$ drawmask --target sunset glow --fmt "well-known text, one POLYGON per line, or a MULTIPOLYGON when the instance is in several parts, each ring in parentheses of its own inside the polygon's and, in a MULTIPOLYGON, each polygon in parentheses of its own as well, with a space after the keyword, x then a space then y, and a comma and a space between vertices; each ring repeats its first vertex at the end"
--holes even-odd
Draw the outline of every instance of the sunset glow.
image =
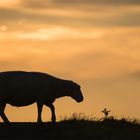
MULTIPOLYGON (((140 17, 140 2, 136 0, 106 0, 106 4, 103 0, 55 0, 4 0, 0 2, 0 71, 22 70, 31 71, 39 71, 51 74, 57 77, 73 80, 81 85, 85 100, 82 103, 78 104, 70 98, 63 98, 55 101, 57 116, 64 115, 68 115, 74 112, 83 112, 88 115, 93 114, 93 116, 101 117, 101 110, 106 107, 111 110, 113 115, 120 116, 128 116, 140 119, 140 113, 139 108, 140 104, 139 100, 140 96, 140 17)), ((37 110, 35 104, 27 107, 17 108, 7 105, 6 110, 7 115, 11 121, 36 121, 37 110)), ((50 111, 44 107, 43 118, 45 120, 50 118, 50 111)))
POLYGON ((3 0, 5 1, 0 1, 0 7, 3 8, 13 7, 18 6, 18 5, 20 2, 20 0, 3 0))

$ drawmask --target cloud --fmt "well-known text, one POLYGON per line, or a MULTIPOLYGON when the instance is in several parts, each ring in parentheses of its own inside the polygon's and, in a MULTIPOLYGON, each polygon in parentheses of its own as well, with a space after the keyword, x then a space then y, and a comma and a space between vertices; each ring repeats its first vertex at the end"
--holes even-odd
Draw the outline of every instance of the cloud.
POLYGON ((15 9, 5 9, 1 8, 0 11, 0 22, 1 24, 5 24, 14 23, 14 26, 19 23, 20 20, 24 18, 25 20, 26 18, 27 23, 24 24, 23 27, 27 25, 34 24, 32 25, 38 24, 36 25, 42 24, 68 26, 76 26, 91 27, 96 26, 101 27, 105 27, 110 26, 108 27, 119 26, 139 26, 140 24, 140 18, 139 20, 140 15, 140 11, 135 10, 119 9, 112 9, 100 12, 95 13, 87 11, 79 11, 75 10, 73 11, 57 9, 53 10, 43 11, 40 12, 35 10, 32 11, 15 9))
POLYGON ((23 27, 30 24, 36 24, 38 25, 43 23, 44 24, 54 25, 69 26, 74 26, 91 27, 96 26, 101 27, 128 26, 139 26, 140 24, 140 6, 140 2, 136 0, 132 1, 128 0, 106 0, 108 1, 100 0, 67 0, 23 0, 25 1, 20 1, 19 5, 11 8, 1 7, 0 10, 0 22, 1 24, 5 24, 14 23, 14 25, 18 24, 21 20, 22 19, 26 19, 27 23, 24 23, 23 27), (116 5, 120 5, 121 6, 116 6, 116 5))
POLYGON ((140 1, 138 0, 116 0, 118 1, 114 0, 104 0, 106 1, 102 0, 51 0, 55 3, 73 3, 71 4, 80 3, 86 3, 101 4, 106 5, 110 4, 114 5, 119 4, 123 4, 121 5, 125 4, 127 5, 128 4, 140 4, 140 1))
POLYGON ((20 0, 3 0, 5 1, 0 1, 0 7, 8 8, 12 8, 16 6, 19 6, 20 2, 22 1, 20 0))
POLYGON ((53 27, 46 29, 48 28, 43 28, 33 32, 23 32, 15 33, 15 38, 19 39, 32 40, 50 40, 67 39, 94 39, 102 37, 103 34, 104 33, 99 30, 95 30, 89 33, 88 31, 83 31, 76 29, 74 29, 62 27, 57 26, 59 27, 53 27))
POLYGON ((49 8, 47 7, 51 6, 55 7, 65 5, 67 7, 71 7, 76 5, 77 6, 82 4, 83 5, 88 4, 86 5, 90 5, 93 4, 91 5, 102 6, 119 6, 117 5, 121 6, 136 5, 140 5, 140 1, 138 0, 23 0, 23 3, 22 4, 27 7, 36 8, 49 8))
POLYGON ((140 70, 138 70, 136 71, 131 73, 127 76, 138 80, 140 80, 140 70))
MULTIPOLYGON (((28 35, 23 40, 22 33, 17 37, 21 37, 21 39, 15 39, 15 43, 9 43, 10 37, 6 35, 9 45, 4 42, 3 45, 1 42, 1 53, 6 55, 0 60, 7 60, 7 63, 1 65, 1 69, 9 66, 15 66, 24 68, 28 68, 28 65, 21 62, 29 62, 29 69, 31 67, 37 70, 46 71, 44 70, 68 77, 82 80, 85 79, 100 79, 102 82, 102 79, 118 77, 118 76, 128 74, 137 71, 139 67, 139 59, 140 61, 139 53, 140 49, 139 48, 139 37, 138 28, 131 29, 127 28, 123 29, 123 28, 110 29, 102 30, 102 35, 98 37, 94 38, 90 38, 91 36, 86 35, 91 32, 96 33, 93 31, 98 29, 91 29, 86 31, 80 30, 80 32, 77 30, 66 29, 61 27, 62 28, 54 28, 46 30, 47 29, 35 32, 35 38, 31 38, 30 32, 23 32, 23 35, 28 35), (8 61, 12 59, 5 54, 2 48, 9 51, 9 52, 13 52, 14 56, 18 56, 18 58, 14 58, 10 65, 8 61), (41 36, 43 36, 44 39, 43 42, 41 36), (64 51, 58 51, 62 49, 64 51), (49 32, 51 32, 50 37, 49 32), (47 36, 44 38, 45 34, 47 36), (49 40, 47 37, 49 36, 49 40), (14 48, 11 46, 15 46, 14 48), (19 41, 19 43, 16 42, 19 41)), ((15 36, 11 34, 11 37, 15 36)))
POLYGON ((68 28, 61 26, 54 26, 46 28, 41 28, 27 31, 21 30, 23 31, 8 31, 8 27, 6 27, 6 30, 3 30, 5 26, 4 24, 1 28, 0 26, 1 31, 0 34, 0 41, 5 40, 7 40, 7 36, 9 40, 21 40, 30 41, 28 40, 37 41, 35 40, 42 41, 47 41, 58 40, 75 39, 95 39, 100 38, 105 34, 99 29, 95 29, 90 32, 88 31, 90 30, 82 30, 74 28, 68 28))

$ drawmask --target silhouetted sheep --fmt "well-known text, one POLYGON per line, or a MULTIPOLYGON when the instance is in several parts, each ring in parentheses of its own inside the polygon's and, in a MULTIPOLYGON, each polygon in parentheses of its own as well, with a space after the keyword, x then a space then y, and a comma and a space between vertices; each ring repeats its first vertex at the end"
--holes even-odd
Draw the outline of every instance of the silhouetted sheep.
POLYGON ((37 121, 42 123, 41 114, 43 105, 44 105, 48 106, 51 110, 52 114, 52 122, 56 122, 55 109, 53 103, 55 99, 66 96, 70 96, 71 97, 78 102, 79 102, 83 101, 83 97, 82 93, 80 89, 80 86, 72 81, 65 80, 57 78, 47 74, 39 72, 34 72, 14 71, 8 72, 1 72, 0 75, 0 114, 4 122, 9 122, 9 121, 4 112, 5 107, 7 103, 13 106, 17 106, 17 107, 30 105, 36 102, 37 103, 38 113, 38 117, 37 121))

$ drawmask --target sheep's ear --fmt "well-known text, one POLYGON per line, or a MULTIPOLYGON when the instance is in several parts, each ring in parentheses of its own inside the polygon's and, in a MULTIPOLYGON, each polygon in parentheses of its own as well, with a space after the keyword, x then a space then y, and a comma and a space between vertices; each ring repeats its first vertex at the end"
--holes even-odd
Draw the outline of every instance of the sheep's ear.
POLYGON ((73 81, 72 82, 71 80, 72 84, 77 85, 77 83, 73 81))
POLYGON ((81 88, 81 86, 77 84, 78 88, 81 88))
POLYGON ((72 80, 71 83, 75 84, 74 80, 73 82, 72 80))
POLYGON ((73 86, 76 87, 81 88, 80 85, 75 82, 73 82, 73 86))

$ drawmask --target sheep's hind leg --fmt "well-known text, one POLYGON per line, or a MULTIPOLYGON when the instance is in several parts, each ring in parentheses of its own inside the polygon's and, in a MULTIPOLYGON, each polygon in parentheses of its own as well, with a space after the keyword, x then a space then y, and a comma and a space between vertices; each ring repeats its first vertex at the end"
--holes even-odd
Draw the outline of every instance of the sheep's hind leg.
POLYGON ((4 112, 6 105, 5 103, 0 103, 0 115, 4 122, 6 123, 10 122, 9 121, 4 112))
POLYGON ((43 105, 42 103, 37 102, 38 114, 37 122, 40 123, 42 122, 41 116, 43 105))

